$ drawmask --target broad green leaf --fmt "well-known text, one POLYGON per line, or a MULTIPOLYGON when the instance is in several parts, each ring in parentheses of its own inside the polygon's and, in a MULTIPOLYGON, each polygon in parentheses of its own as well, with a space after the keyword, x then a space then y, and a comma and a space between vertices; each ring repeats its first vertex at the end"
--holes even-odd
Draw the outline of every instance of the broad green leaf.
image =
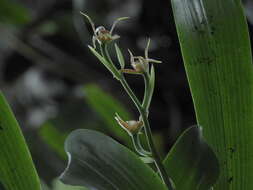
POLYGON ((108 133, 112 134, 116 137, 120 139, 127 144, 127 145, 132 146, 131 139, 128 135, 118 124, 114 118, 115 117, 115 113, 117 113, 125 120, 129 120, 133 119, 131 115, 121 103, 116 99, 104 91, 96 85, 92 84, 88 85, 85 85, 84 89, 85 99, 92 109, 99 114, 99 115, 103 120, 108 133))
POLYGON ((221 174, 217 183, 214 187, 214 190, 230 190, 253 189, 253 155, 252 157, 253 144, 253 68, 250 41, 249 40, 248 28, 240 0, 172 0, 174 15, 187 74, 194 103, 198 125, 203 126, 205 139, 215 152, 219 160, 221 174))
POLYGON ((40 184, 39 179, 37 174, 29 151, 24 138, 17 122, 9 106, 1 92, 0 93, 0 153, 0 190, 40 190, 40 184))
POLYGON ((219 176, 219 164, 217 159, 214 153, 204 140, 200 128, 195 126, 196 127, 191 127, 184 132, 179 138, 170 151, 165 160, 164 163, 165 168, 172 179, 176 187, 176 190, 209 190, 211 187, 217 180, 219 176))
POLYGON ((122 53, 120 49, 116 43, 115 44, 115 48, 118 60, 120 64, 122 70, 123 69, 125 68, 125 61, 122 53))
POLYGON ((1 0, 0 3, 0 23, 17 24, 25 24, 29 22, 31 20, 30 17, 28 10, 19 3, 17 1, 11 0, 1 0))
POLYGON ((63 183, 58 180, 54 180, 53 182, 53 186, 52 190, 88 190, 87 188, 81 187, 72 186, 63 184, 63 183))
POLYGON ((65 143, 65 149, 69 157, 69 163, 67 168, 61 177, 61 181, 66 184, 73 185, 84 186, 90 189, 109 190, 166 190, 166 188, 156 173, 151 168, 146 165, 131 151, 111 138, 95 131, 84 129, 74 131, 70 134, 65 143))

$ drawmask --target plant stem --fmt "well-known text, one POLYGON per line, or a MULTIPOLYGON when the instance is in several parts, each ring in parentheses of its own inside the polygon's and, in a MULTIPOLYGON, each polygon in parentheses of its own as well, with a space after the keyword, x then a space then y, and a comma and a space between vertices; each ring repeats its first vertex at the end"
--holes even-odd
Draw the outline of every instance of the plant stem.
POLYGON ((173 190, 173 186, 172 185, 169 177, 162 163, 159 153, 158 153, 154 144, 153 137, 152 138, 152 133, 148 119, 147 114, 148 113, 142 112, 141 113, 142 118, 144 125, 145 133, 147 137, 149 146, 152 153, 152 155, 155 161, 156 166, 162 179, 169 189, 169 190, 173 190))
POLYGON ((162 161, 155 147, 153 139, 152 134, 151 128, 148 119, 148 114, 150 103, 150 99, 152 98, 153 92, 151 92, 150 85, 150 80, 148 75, 149 74, 145 72, 143 75, 144 80, 145 84, 145 90, 144 97, 142 105, 144 112, 140 112, 141 115, 144 123, 144 128, 148 143, 154 159, 155 161, 156 166, 164 182, 169 188, 169 189, 173 189, 173 188, 168 175, 162 163, 162 161))
POLYGON ((150 93, 149 82, 149 78, 146 73, 144 74, 145 86, 145 92, 143 101, 142 105, 139 100, 134 93, 128 84, 123 74, 119 72, 113 63, 107 49, 107 45, 103 48, 105 49, 106 59, 110 62, 114 72, 118 72, 113 74, 117 75, 115 76, 119 75, 118 79, 125 90, 135 105, 138 110, 143 121, 145 133, 146 135, 148 144, 153 157, 155 162, 155 164, 163 181, 169 189, 169 190, 173 190, 173 186, 172 185, 169 177, 163 165, 160 157, 155 147, 152 135, 152 133, 148 119, 148 115, 149 99, 152 94, 150 93))
POLYGON ((108 64, 109 69, 112 73, 115 79, 116 78, 117 80, 121 80, 119 79, 120 77, 120 73, 113 63, 110 56, 108 51, 107 46, 106 44, 102 44, 104 45, 100 45, 100 47, 101 55, 108 61, 109 65, 108 64))
POLYGON ((126 81, 123 75, 121 75, 120 81, 125 90, 128 94, 132 100, 135 104, 140 114, 144 124, 144 128, 150 150, 155 161, 156 166, 164 182, 169 189, 169 190, 173 190, 173 188, 171 182, 167 173, 163 165, 160 157, 155 147, 152 135, 152 132, 149 123, 148 119, 148 115, 147 111, 140 103, 138 99, 133 92, 126 81))
POLYGON ((134 103, 140 114, 143 110, 142 106, 139 100, 134 93, 126 81, 123 75, 121 75, 120 80, 120 82, 127 93, 131 99, 134 103))

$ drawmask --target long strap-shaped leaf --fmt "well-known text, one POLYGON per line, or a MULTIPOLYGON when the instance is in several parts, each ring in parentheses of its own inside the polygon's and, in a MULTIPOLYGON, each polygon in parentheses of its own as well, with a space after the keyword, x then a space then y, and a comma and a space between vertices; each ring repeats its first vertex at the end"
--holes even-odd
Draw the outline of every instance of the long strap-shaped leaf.
POLYGON ((248 190, 253 189, 253 156, 252 152, 253 148, 253 74, 252 59, 250 51, 250 45, 246 21, 243 12, 240 0, 172 0, 175 19, 182 50, 185 66, 194 102, 198 122, 204 129, 204 135, 208 142, 213 148, 219 159, 221 175, 219 180, 214 189, 217 190, 248 190))
POLYGON ((28 149, 21 131, 18 124, 5 99, 0 91, 0 190, 40 190, 40 183, 35 169, 28 149))

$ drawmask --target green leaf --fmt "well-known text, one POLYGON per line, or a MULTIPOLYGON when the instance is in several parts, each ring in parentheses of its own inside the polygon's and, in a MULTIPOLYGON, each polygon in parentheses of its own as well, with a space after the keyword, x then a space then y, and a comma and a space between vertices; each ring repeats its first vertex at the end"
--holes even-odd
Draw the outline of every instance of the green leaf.
POLYGON ((107 130, 107 132, 111 134, 120 139, 129 146, 132 146, 131 139, 125 131, 120 127, 115 119, 114 120, 115 113, 117 113, 125 120, 129 120, 133 119, 131 115, 121 103, 116 99, 109 94, 105 92, 100 88, 96 85, 92 84, 88 85, 85 85, 84 89, 85 99, 90 107, 102 118, 105 124, 104 126, 107 130))
POLYGON ((37 174, 29 151, 24 138, 17 122, 9 106, 1 92, 0 93, 0 145, 1 149, 0 158, 0 190, 40 190, 40 184, 39 179, 37 174))
MULTIPOLYGON (((143 108, 146 110, 148 110, 150 106, 150 105, 153 95, 155 84, 155 72, 153 64, 151 67, 151 71, 148 71, 148 73, 144 73, 144 77, 145 85, 145 91, 143 103, 143 108)), ((149 68, 148 70, 150 70, 149 68)))
POLYGON ((108 70, 112 72, 111 69, 110 63, 102 56, 93 48, 93 47, 89 46, 88 47, 91 51, 98 59, 108 70))
POLYGON ((219 176, 219 164, 217 159, 214 153, 204 140, 200 128, 195 126, 196 127, 191 127, 184 132, 173 146, 166 158, 164 162, 165 168, 175 184, 177 190, 209 190, 211 187, 217 180, 219 176))
POLYGON ((113 75, 117 80, 119 78, 118 74, 119 76, 119 72, 116 70, 115 69, 107 60, 96 51, 93 47, 89 46, 88 46, 91 51, 98 59, 113 75))
POLYGON ((148 102, 148 106, 146 107, 149 107, 152 99, 155 85, 155 72, 153 64, 151 67, 150 78, 150 89, 149 94, 150 94, 148 102))
POLYGON ((253 157, 251 153, 253 149, 253 70, 251 47, 249 39, 248 28, 240 0, 172 0, 174 15, 187 74, 194 103, 198 125, 203 126, 205 139, 215 152, 219 160, 221 174, 217 183, 214 187, 214 190, 226 190, 253 189, 253 157))
POLYGON ((87 188, 81 187, 72 186, 63 184, 63 183, 58 180, 54 180, 53 182, 53 186, 52 190, 88 190, 87 188))
POLYGON ((66 184, 84 186, 91 189, 108 190, 145 190, 149 189, 156 190, 166 190, 166 188, 156 173, 154 173, 152 169, 147 166, 131 151, 109 137, 97 132, 85 129, 73 131, 67 139, 65 145, 65 149, 69 156, 69 163, 66 170, 61 177, 61 181, 66 184))
POLYGON ((115 42, 115 46, 117 57, 121 67, 121 69, 124 69, 125 67, 125 61, 122 53, 120 49, 116 43, 115 42))
POLYGON ((14 1, 15 0, 8 1, 10 0, 1 0, 0 3, 0 23, 17 24, 24 24, 28 23, 31 19, 29 18, 31 17, 27 9, 20 4, 14 1))

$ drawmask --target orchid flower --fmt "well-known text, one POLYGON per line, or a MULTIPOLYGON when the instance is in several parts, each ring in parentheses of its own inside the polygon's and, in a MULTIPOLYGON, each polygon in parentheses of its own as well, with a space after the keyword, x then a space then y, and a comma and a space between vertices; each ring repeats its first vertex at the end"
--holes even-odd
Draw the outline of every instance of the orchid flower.
POLYGON ((146 46, 144 54, 145 54, 145 57, 139 56, 134 56, 132 52, 128 49, 128 51, 130 55, 130 62, 133 69, 122 69, 121 71, 125 73, 132 74, 141 74, 149 71, 149 63, 162 63, 161 61, 149 58, 148 54, 149 50, 150 42, 150 38, 149 38, 146 46))
POLYGON ((82 15, 86 17, 90 24, 92 28, 93 32, 94 33, 92 38, 93 46, 95 49, 96 47, 96 41, 100 44, 104 44, 109 43, 115 40, 120 38, 120 36, 116 34, 114 36, 113 32, 116 26, 119 22, 130 18, 128 17, 123 17, 119 18, 114 21, 112 26, 110 30, 107 30, 104 26, 100 26, 96 28, 94 23, 91 18, 87 15, 85 13, 81 12, 82 15))

